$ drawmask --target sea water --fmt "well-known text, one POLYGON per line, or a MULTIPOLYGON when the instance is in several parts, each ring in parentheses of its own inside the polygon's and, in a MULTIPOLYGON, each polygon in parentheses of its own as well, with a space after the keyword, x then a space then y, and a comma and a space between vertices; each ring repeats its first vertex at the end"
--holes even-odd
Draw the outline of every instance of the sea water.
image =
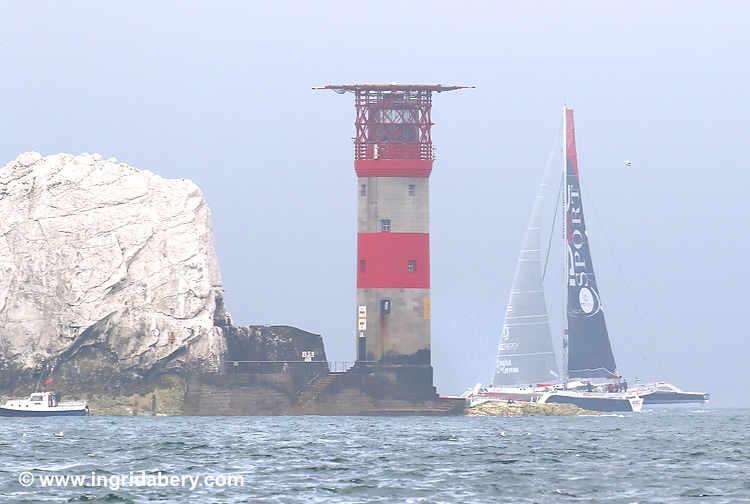
POLYGON ((26 419, 0 418, 0 502, 198 502, 202 503, 431 502, 461 503, 468 502, 712 502, 750 502, 750 410, 684 408, 595 417, 529 417, 525 418, 471 417, 106 417, 26 419))

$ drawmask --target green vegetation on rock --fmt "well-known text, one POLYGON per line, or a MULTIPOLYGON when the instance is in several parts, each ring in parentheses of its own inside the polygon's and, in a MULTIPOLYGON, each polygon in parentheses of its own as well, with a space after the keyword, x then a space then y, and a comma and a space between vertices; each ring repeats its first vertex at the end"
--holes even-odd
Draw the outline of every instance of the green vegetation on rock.
POLYGON ((114 394, 85 394, 92 415, 111 415, 115 416, 148 415, 181 415, 183 411, 183 405, 186 389, 184 380, 180 377, 172 375, 163 377, 151 387, 138 392, 114 394))

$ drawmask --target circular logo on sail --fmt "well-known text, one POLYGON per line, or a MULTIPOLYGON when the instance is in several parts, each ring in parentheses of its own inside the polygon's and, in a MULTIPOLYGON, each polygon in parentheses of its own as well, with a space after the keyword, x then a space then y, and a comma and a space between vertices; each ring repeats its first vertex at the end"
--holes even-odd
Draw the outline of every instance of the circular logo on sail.
POLYGON ((582 287, 579 292, 579 304, 582 311, 586 314, 592 314, 596 310, 597 306, 596 298, 592 292, 588 287, 582 287))

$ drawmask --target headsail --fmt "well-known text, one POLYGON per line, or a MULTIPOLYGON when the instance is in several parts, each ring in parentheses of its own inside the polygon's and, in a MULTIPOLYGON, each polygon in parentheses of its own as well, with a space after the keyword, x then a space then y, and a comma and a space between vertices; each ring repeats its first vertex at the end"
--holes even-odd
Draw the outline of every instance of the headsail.
POLYGON ((543 182, 534 204, 520 254, 508 303, 498 351, 494 382, 495 386, 510 385, 534 384, 560 380, 549 326, 542 277, 541 244, 541 214, 543 207, 545 186, 543 182))
POLYGON ((611 378, 617 376, 616 366, 606 325, 604 314, 594 271, 584 217, 576 150, 573 110, 565 108, 565 181, 564 190, 566 221, 567 316, 567 377, 572 378, 611 378))

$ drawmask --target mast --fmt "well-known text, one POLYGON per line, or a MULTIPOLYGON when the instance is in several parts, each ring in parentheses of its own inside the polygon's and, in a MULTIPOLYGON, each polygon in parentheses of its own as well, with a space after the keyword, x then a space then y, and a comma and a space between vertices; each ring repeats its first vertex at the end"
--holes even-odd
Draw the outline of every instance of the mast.
POLYGON ((617 371, 606 324, 604 311, 595 273, 584 213, 580 176, 577 157, 573 110, 565 108, 565 157, 566 165, 564 191, 564 235, 565 239, 564 254, 566 282, 566 318, 565 349, 567 354, 566 365, 566 374, 568 379, 617 378, 617 371))
POLYGON ((561 186, 562 195, 560 199, 562 203, 561 213, 562 227, 562 246, 561 250, 562 260, 562 300, 561 304, 562 308, 562 373, 563 383, 567 383, 569 378, 568 373, 568 322, 567 313, 568 300, 567 241, 567 132, 567 106, 563 106, 563 113, 562 160, 562 178, 563 182, 561 186))

